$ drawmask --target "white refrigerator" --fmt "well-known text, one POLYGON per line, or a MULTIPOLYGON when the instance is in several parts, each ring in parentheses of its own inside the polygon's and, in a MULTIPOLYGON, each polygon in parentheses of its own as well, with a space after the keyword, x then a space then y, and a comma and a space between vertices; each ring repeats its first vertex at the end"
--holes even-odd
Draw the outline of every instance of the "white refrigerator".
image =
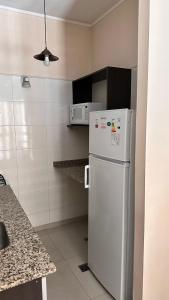
MULTIPOLYGON (((133 135, 132 137, 133 127, 132 123, 133 115, 133 110, 121 109, 119 110, 114 110, 95 112, 90 113, 90 129, 89 150, 90 154, 89 159, 89 178, 86 183, 89 189, 89 221, 88 244, 88 263, 90 270, 94 273, 96 277, 116 300, 132 300, 133 264, 133 245, 134 209, 133 198, 134 194, 133 175, 133 161, 132 157, 133 135)), ((86 176, 88 172, 86 166, 86 176)))

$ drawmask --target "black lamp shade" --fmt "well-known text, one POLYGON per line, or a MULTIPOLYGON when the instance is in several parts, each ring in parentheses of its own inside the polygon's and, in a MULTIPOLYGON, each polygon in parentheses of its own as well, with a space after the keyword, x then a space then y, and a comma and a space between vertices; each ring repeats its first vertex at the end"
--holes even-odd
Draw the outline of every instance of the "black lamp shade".
POLYGON ((53 55, 46 47, 40 54, 34 55, 34 58, 41 61, 45 61, 45 57, 47 56, 49 57, 49 61, 58 61, 59 59, 58 57, 53 55))
POLYGON ((49 64, 49 62, 58 61, 59 59, 58 57, 53 55, 47 48, 47 30, 46 26, 47 28, 46 12, 46 0, 44 0, 44 25, 45 33, 44 31, 45 35, 45 48, 40 54, 34 55, 34 57, 36 60, 43 61, 44 63, 44 65, 48 66, 49 64))

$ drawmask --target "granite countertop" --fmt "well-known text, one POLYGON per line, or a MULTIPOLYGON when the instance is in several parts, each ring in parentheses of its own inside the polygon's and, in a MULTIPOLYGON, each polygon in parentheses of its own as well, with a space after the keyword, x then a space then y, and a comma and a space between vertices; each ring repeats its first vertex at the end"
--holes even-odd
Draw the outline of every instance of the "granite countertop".
POLYGON ((84 166, 89 164, 88 158, 86 158, 84 159, 69 160, 63 161, 57 161, 53 162, 53 166, 56 168, 62 169, 61 170, 62 172, 74 180, 80 183, 80 184, 84 184, 84 166))
POLYGON ((54 273, 56 269, 55 265, 51 261, 49 256, 45 248, 39 238, 37 234, 33 229, 31 224, 26 215, 24 211, 20 205, 11 188, 7 185, 8 186, 0 186, 0 221, 4 222, 6 227, 7 232, 10 240, 10 245, 6 248, 0 251, 0 292, 8 289, 17 286, 48 275, 54 273))
POLYGON ((78 167, 88 165, 89 160, 87 159, 89 158, 85 158, 83 159, 68 160, 62 161, 55 161, 53 162, 53 166, 59 168, 67 168, 78 167))

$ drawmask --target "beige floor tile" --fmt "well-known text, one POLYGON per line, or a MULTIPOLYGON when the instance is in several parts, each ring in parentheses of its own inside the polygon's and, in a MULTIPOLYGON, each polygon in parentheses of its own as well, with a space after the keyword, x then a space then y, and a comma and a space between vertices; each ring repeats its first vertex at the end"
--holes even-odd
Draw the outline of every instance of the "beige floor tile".
POLYGON ((91 300, 113 300, 114 298, 107 293, 103 295, 95 298, 91 300))
POLYGON ((62 262, 57 264, 58 271, 55 274, 48 276, 47 280, 48 294, 48 300, 88 300, 90 299, 85 293, 79 282, 75 276, 74 276, 69 267, 68 263, 64 262, 62 262))
POLYGON ((38 234, 41 240, 46 248, 48 253, 49 253, 50 256, 52 261, 56 264, 64 259, 60 251, 56 247, 52 240, 49 236, 50 235, 48 235, 42 231, 40 232, 38 232, 38 234))
POLYGON ((68 232, 78 237, 82 235, 87 236, 88 234, 88 223, 87 219, 83 219, 85 220, 79 221, 71 222, 67 224, 63 225, 59 227, 54 228, 47 231, 51 233, 62 232, 68 232))
POLYGON ((70 267, 72 271, 77 278, 80 282, 87 294, 91 299, 101 295, 103 295, 105 294, 105 290, 96 279, 92 273, 90 271, 82 272, 81 271, 78 266, 86 262, 82 260, 81 259, 76 257, 77 258, 69 259, 68 262, 70 267))
POLYGON ((55 247, 59 249, 62 255, 65 259, 67 259, 75 257, 79 257, 83 260, 87 261, 87 242, 84 241, 85 236, 86 238, 87 233, 84 225, 79 224, 81 223, 76 223, 74 224, 70 224, 66 226, 59 231, 58 230, 54 232, 54 230, 50 235, 50 236, 55 245, 55 247))
POLYGON ((78 267, 81 264, 87 262, 87 242, 84 241, 84 238, 87 237, 87 224, 86 220, 81 222, 77 222, 64 225, 63 226, 38 232, 39 235, 47 250, 55 264, 58 270, 56 273, 47 277, 48 300, 90 300, 88 299, 97 300, 111 300, 113 299, 104 289, 95 278, 91 272, 89 271, 82 273, 78 267))

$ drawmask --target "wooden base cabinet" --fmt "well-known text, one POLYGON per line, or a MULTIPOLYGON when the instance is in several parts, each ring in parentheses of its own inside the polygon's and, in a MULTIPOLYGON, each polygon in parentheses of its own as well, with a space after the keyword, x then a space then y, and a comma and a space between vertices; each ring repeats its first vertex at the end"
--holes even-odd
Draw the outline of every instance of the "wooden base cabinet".
POLYGON ((41 279, 35 280, 25 284, 18 286, 2 292, 0 292, 0 300, 47 300, 46 285, 46 278, 41 279))

